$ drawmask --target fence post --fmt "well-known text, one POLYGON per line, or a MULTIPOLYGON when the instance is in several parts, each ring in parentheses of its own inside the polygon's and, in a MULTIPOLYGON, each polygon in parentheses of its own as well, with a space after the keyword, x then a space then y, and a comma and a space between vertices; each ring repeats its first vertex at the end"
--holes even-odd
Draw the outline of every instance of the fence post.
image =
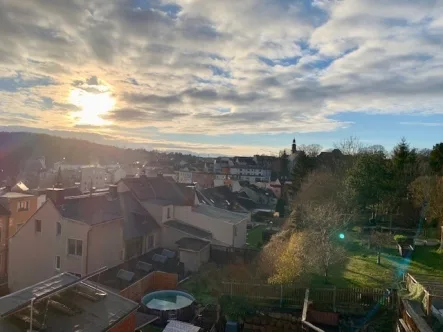
POLYGON ((280 307, 284 306, 283 305, 283 284, 280 284, 280 289, 281 287, 280 292, 280 307))
POLYGON ((308 306, 309 302, 309 288, 307 288, 305 292, 305 296, 303 309, 302 316, 302 321, 306 321, 307 315, 308 306))
POLYGON ((337 312, 336 307, 336 286, 334 286, 333 291, 333 311, 336 312, 337 312))

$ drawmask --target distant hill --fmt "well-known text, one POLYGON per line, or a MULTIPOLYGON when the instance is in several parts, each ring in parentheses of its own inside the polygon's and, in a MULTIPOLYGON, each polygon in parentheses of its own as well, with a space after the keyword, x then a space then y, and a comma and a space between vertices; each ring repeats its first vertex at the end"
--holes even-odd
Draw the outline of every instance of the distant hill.
POLYGON ((137 161, 145 161, 152 162, 163 161, 171 166, 182 159, 191 161, 195 156, 187 155, 183 155, 179 153, 165 153, 157 151, 147 151, 143 149, 126 149, 113 146, 94 143, 89 141, 72 138, 63 138, 49 135, 24 132, 0 132, 0 181, 9 177, 15 178, 28 160, 45 156, 47 167, 51 167, 55 162, 60 161, 64 158, 67 163, 78 164, 100 163, 104 165, 116 162, 124 164, 131 163, 137 161))

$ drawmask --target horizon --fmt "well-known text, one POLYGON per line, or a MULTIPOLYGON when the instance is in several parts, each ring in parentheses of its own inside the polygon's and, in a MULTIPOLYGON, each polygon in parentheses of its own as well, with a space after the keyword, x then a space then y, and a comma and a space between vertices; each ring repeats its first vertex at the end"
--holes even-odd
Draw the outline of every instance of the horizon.
POLYGON ((0 131, 22 131, 76 138, 113 146, 166 151, 182 151, 199 155, 237 155, 276 154, 283 149, 289 149, 294 137, 298 144, 320 144, 324 150, 333 148, 333 144, 351 136, 358 137, 365 145, 383 145, 389 152, 404 136, 413 148, 430 148, 443 140, 443 74, 443 11, 431 0, 413 2, 361 0, 301 0, 255 1, 163 0, 91 1, 84 5, 69 0, 20 2, 4 0, 0 6, 0 131))

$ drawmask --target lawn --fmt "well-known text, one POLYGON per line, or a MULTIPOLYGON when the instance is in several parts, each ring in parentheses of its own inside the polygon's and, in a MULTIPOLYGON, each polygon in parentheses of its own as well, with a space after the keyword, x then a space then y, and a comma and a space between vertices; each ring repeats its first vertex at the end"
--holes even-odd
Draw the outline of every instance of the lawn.
MULTIPOLYGON (((388 248, 382 253, 380 266, 377 263, 377 257, 375 252, 367 249, 356 241, 348 246, 348 254, 346 260, 342 263, 332 267, 329 274, 328 283, 332 284, 338 287, 374 287, 378 288, 393 287, 399 287, 398 283, 401 279, 403 273, 408 272, 412 274, 424 274, 441 275, 443 279, 443 254, 437 252, 438 246, 433 247, 417 246, 411 260, 400 257, 396 248, 388 248)), ((324 280, 322 276, 312 276, 311 283, 315 285, 324 285, 324 280)))
POLYGON ((262 225, 260 225, 248 231, 247 235, 247 239, 248 247, 251 248, 260 248, 263 242, 262 238, 263 232, 266 228, 266 226, 262 225))

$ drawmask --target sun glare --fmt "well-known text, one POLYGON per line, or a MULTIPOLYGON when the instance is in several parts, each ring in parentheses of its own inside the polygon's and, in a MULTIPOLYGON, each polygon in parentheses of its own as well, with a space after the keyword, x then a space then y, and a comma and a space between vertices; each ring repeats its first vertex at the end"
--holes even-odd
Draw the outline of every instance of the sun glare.
POLYGON ((92 93, 79 89, 73 89, 70 94, 69 99, 71 103, 79 107, 82 110, 72 113, 72 115, 77 122, 77 124, 86 125, 95 125, 99 126, 109 124, 109 122, 101 117, 111 110, 115 105, 115 101, 109 92, 92 93))

